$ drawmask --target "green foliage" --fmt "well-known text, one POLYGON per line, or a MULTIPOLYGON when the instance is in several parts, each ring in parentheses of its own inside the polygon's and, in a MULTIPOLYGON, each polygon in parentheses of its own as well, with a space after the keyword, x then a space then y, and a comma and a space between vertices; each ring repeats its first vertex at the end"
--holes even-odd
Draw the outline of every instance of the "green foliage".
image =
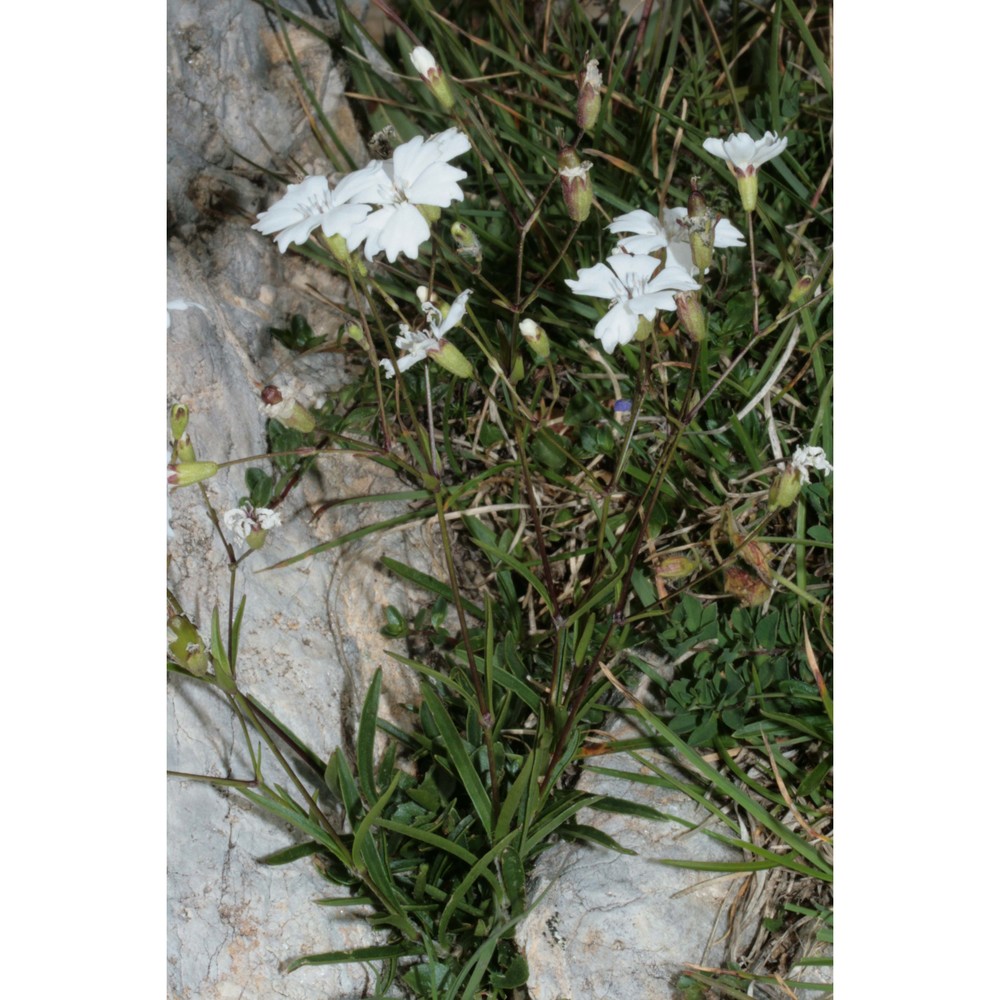
MULTIPOLYGON (((829 10, 813 6, 807 19, 790 0, 770 8, 740 7, 710 27, 700 3, 659 4, 640 28, 612 5, 606 25, 588 20, 580 5, 413 3, 377 53, 404 75, 374 72, 375 45, 341 2, 338 6, 349 91, 375 98, 354 107, 371 133, 391 123, 403 139, 456 126, 470 137, 464 200, 445 211, 477 234, 482 260, 457 254, 442 218, 420 260, 372 264, 367 282, 335 261, 322 239, 299 249, 343 274, 353 297, 344 307, 363 334, 336 344, 359 377, 328 395, 310 435, 267 421, 271 468, 246 471, 253 506, 279 505, 327 449, 343 449, 394 470, 406 485, 380 499, 409 502, 410 509, 283 560, 276 570, 394 527, 430 519, 438 529, 445 571, 438 577, 386 556, 381 567, 427 595, 413 615, 387 606, 383 636, 407 645, 390 654, 419 674, 421 697, 402 729, 377 716, 383 676, 377 671, 360 710, 355 755, 311 749, 241 691, 236 670, 241 608, 227 634, 215 614, 211 646, 215 669, 200 682, 217 685, 241 719, 256 765, 253 783, 231 787, 298 830, 296 843, 262 860, 285 865, 309 856, 340 893, 323 906, 366 905, 386 940, 372 948, 304 956, 287 965, 383 961, 380 989, 401 988, 420 998, 518 997, 529 972, 512 936, 528 906, 527 877, 536 856, 557 836, 630 853, 576 814, 586 806, 662 820, 657 810, 574 790, 585 738, 617 709, 645 733, 622 750, 665 752, 687 777, 681 782, 650 759, 644 776, 590 764, 593 769, 686 791, 719 820, 718 839, 744 850, 744 861, 703 866, 728 872, 785 871, 827 889, 833 866, 806 825, 826 822, 832 786, 831 597, 832 493, 829 480, 816 475, 790 508, 768 511, 768 487, 798 444, 820 444, 832 459, 831 200, 825 180, 830 146, 829 10), (615 214, 685 205, 694 175, 710 204, 755 241, 720 253, 702 284, 709 336, 696 345, 665 311, 649 336, 606 353, 592 336, 609 303, 569 294, 564 281, 608 256, 615 244, 605 227, 615 214), (388 382, 376 360, 388 356, 398 322, 417 322, 415 286, 428 284, 446 302, 472 288, 469 312, 449 335, 472 363, 476 377, 460 380, 426 361, 388 382), (703 150, 702 139, 733 130, 787 134, 790 147, 762 170, 759 210, 748 219, 726 165, 703 150), (593 164, 595 208, 579 226, 568 218, 555 165, 561 144, 575 145, 593 164), (607 87, 592 134, 577 134, 577 79, 587 55, 599 59, 607 87), (449 116, 409 67, 413 36, 435 53, 457 96, 449 116), (287 767, 292 791, 264 783, 254 736, 287 767), (544 325, 552 342, 548 360, 525 348, 517 325, 526 317, 544 325), (745 843, 724 801, 771 839, 745 843), (788 298, 804 273, 816 293, 795 303, 788 298), (347 819, 339 830, 323 805, 331 795, 347 819), (653 700, 633 705, 627 693, 642 681, 653 700), (692 561, 679 575, 669 568, 678 554, 692 561)), ((298 315, 272 335, 294 353, 314 350, 322 342, 298 315)), ((316 139, 338 169, 354 168, 335 129, 316 106, 316 139)), ((713 981, 698 973, 677 984, 684 996, 709 996, 713 981)), ((738 997, 747 979, 734 972, 716 983, 738 997)))
POLYGON ((323 338, 315 335, 307 321, 303 316, 297 314, 291 317, 287 329, 271 327, 268 332, 275 339, 289 349, 301 353, 323 344, 323 338))

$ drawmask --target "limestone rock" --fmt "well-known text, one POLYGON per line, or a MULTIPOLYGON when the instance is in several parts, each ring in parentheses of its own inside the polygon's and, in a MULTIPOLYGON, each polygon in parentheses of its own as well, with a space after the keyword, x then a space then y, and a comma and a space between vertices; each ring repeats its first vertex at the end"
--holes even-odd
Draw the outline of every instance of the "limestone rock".
MULTIPOLYGON (((723 958, 727 898, 733 883, 709 873, 658 865, 659 858, 734 861, 740 859, 737 851, 679 823, 661 822, 585 809, 579 815, 579 821, 599 828, 638 854, 632 857, 601 848, 561 842, 542 855, 532 873, 538 904, 519 927, 517 939, 527 958, 530 971, 528 987, 532 1000, 674 1000, 673 984, 685 963, 708 964, 723 958)), ((586 771, 577 787, 589 792, 625 798, 695 822, 707 817, 685 794, 586 771)), ((640 767, 624 753, 601 759, 601 766, 634 772, 640 767)), ((658 763, 676 775, 672 767, 661 758, 658 763)))

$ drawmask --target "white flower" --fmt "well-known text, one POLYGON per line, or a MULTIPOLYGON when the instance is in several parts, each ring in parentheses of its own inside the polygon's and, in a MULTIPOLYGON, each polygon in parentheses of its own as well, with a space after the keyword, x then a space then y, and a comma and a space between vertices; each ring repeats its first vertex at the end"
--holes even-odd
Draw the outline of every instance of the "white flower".
POLYGON ((611 308, 595 327, 595 334, 610 354, 616 345, 630 343, 638 329, 640 316, 651 321, 658 310, 675 309, 674 291, 695 290, 700 287, 683 268, 670 260, 664 265, 652 256, 617 253, 608 258, 607 262, 579 270, 578 279, 566 279, 567 284, 575 294, 611 299, 611 308))
POLYGON ((242 506, 228 511, 223 514, 223 523, 241 541, 245 541, 254 531, 267 530, 281 525, 281 514, 268 508, 255 508, 248 502, 242 506))
MULTIPOLYGON (((427 319, 426 330, 415 331, 406 324, 401 324, 400 333, 395 342, 395 346, 399 354, 396 364, 400 372, 404 372, 426 358, 430 353, 439 351, 443 348, 445 334, 462 321, 466 311, 466 304, 473 291, 468 288, 457 296, 444 319, 440 310, 429 300, 423 301, 421 307, 427 319)), ((395 373, 391 359, 380 359, 380 364, 384 367, 387 378, 393 378, 395 373)))
MULTIPOLYGON (((834 471, 827 459, 823 448, 819 446, 799 446, 794 453, 791 460, 791 468, 799 473, 802 483, 809 482, 808 470, 812 468, 827 474, 834 471)), ((785 466, 784 463, 778 463, 778 467, 783 470, 785 466)))
POLYGON ((767 131, 761 139, 755 141, 748 133, 742 132, 731 135, 725 140, 710 137, 704 140, 703 148, 710 153, 726 160, 730 170, 738 177, 745 177, 755 174, 760 166, 780 154, 786 148, 788 141, 787 137, 779 139, 776 133, 767 131))
POLYGON ((289 419, 293 414, 296 404, 296 400, 291 397, 281 399, 281 400, 275 403, 264 403, 261 408, 263 412, 268 418, 282 421, 289 419))
POLYGON ((365 168, 346 174, 332 190, 325 176, 309 175, 299 184, 290 185, 285 195, 265 212, 258 215, 258 222, 251 227, 265 235, 274 234, 280 252, 284 253, 290 243, 304 244, 316 228, 321 227, 325 236, 329 237, 338 234, 345 237, 369 214, 371 208, 356 197, 359 191, 367 190, 374 174, 381 172, 382 163, 373 160, 365 168))
MULTIPOLYGON (((650 213, 643 210, 636 210, 614 218, 607 228, 612 233, 635 233, 619 242, 619 247, 632 254, 650 254, 665 247, 678 264, 694 276, 696 270, 692 257, 688 227, 685 223, 689 214, 686 207, 680 206, 666 211, 662 223, 650 213)), ((746 245, 743 235, 728 219, 722 218, 716 223, 714 243, 715 248, 741 247, 746 245)))
POLYGON ((353 251, 364 241, 366 258, 371 261, 378 252, 384 250, 388 261, 393 264, 400 253, 413 259, 418 257, 420 244, 430 238, 430 226, 417 205, 443 207, 465 198, 457 182, 468 176, 464 171, 446 162, 471 148, 468 138, 454 127, 427 139, 417 136, 394 150, 392 160, 379 162, 380 169, 367 178, 363 188, 354 195, 354 200, 381 205, 346 234, 348 248, 353 251))
POLYGON ((425 47, 419 46, 412 50, 409 57, 413 66, 423 79, 427 79, 433 71, 439 70, 435 57, 425 47))

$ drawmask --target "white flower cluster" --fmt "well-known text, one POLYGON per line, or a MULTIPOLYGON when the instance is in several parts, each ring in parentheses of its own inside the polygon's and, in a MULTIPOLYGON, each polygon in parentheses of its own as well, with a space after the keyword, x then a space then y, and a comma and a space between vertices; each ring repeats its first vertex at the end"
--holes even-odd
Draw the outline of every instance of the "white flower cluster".
MULTIPOLYGON (((808 469, 812 468, 825 474, 833 473, 833 468, 830 464, 822 447, 818 446, 799 446, 793 454, 790 463, 792 470, 798 473, 803 483, 809 483, 808 469)), ((778 462, 778 468, 784 470, 785 462, 778 462)))
POLYGON ((281 525, 281 517, 279 513, 268 508, 255 508, 248 502, 242 506, 228 511, 223 514, 223 524, 241 541, 245 541, 254 531, 267 530, 281 525))
POLYGON ((468 174, 447 162, 471 148, 468 138, 454 127, 428 138, 417 136, 393 150, 392 160, 374 161, 342 178, 332 189, 324 176, 308 176, 299 184, 290 185, 284 197, 259 216, 253 228, 265 235, 273 234, 282 254, 291 243, 304 244, 318 227, 326 237, 342 236, 351 252, 364 243, 364 253, 369 261, 382 250, 391 264, 402 254, 416 260, 420 244, 430 238, 430 226, 419 206, 444 208, 465 198, 457 182, 468 174))
MULTIPOLYGON (((430 354, 438 354, 443 350, 446 343, 444 335, 463 320, 466 310, 466 303, 473 292, 469 288, 458 295, 443 318, 441 310, 429 299, 423 302, 421 307, 427 319, 426 330, 416 331, 404 323, 400 325, 400 333, 395 342, 395 347, 400 353, 396 363, 400 372, 405 371, 424 359, 430 354)), ((388 359, 380 359, 380 363, 383 367, 388 378, 393 378, 395 374, 392 362, 388 359)))

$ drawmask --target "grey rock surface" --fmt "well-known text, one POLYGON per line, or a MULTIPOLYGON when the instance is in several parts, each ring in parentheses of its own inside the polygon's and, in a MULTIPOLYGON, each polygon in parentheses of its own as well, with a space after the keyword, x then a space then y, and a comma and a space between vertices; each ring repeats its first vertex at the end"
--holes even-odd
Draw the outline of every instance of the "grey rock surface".
MULTIPOLYGON (((723 958, 727 899, 734 883, 726 877, 658 864, 657 859, 737 861, 740 853, 676 822, 660 822, 587 809, 580 812, 578 821, 597 827, 637 854, 629 856, 592 846, 562 843, 543 854, 533 872, 535 906, 516 934, 531 969, 528 984, 532 1000, 674 1000, 674 984, 685 963, 710 964, 723 958)), ((644 803, 662 812, 700 823, 709 817, 683 793, 585 771, 578 786, 583 790, 644 803)), ((600 766, 625 771, 643 770, 628 754, 616 754, 600 760, 600 766)), ((656 764, 676 776, 677 772, 661 757, 656 764)))
MULTIPOLYGON (((276 199, 280 186, 236 156, 237 152, 274 170, 294 161, 320 173, 332 171, 304 124, 287 65, 261 7, 245 0, 211 3, 176 0, 169 6, 168 267, 167 301, 182 299, 202 307, 173 312, 167 338, 168 402, 185 402, 191 409, 189 431, 199 458, 221 462, 266 451, 259 390, 269 382, 307 404, 351 377, 338 355, 294 358, 266 334, 293 312, 304 313, 318 335, 331 335, 342 322, 335 308, 345 291, 329 273, 292 254, 281 256, 270 241, 249 229, 254 215, 276 199)), ((377 568, 382 551, 434 573, 433 548, 416 530, 386 536, 268 574, 254 571, 403 508, 349 506, 313 519, 313 511, 326 501, 399 488, 382 469, 354 458, 330 456, 281 507, 284 523, 237 571, 236 594, 248 596, 238 665, 241 683, 323 757, 351 736, 357 706, 378 666, 386 671, 382 712, 391 719, 415 689, 415 680, 383 651, 391 644, 379 634, 385 604, 408 608, 413 596, 377 568)), ((304 861, 282 868, 264 868, 254 859, 303 838, 264 816, 240 797, 192 780, 168 783, 168 996, 182 999, 347 997, 363 995, 371 975, 361 966, 306 967, 286 976, 278 966, 289 957, 375 943, 364 921, 312 902, 334 890, 304 861)), ((213 608, 226 617, 229 563, 197 486, 172 491, 168 584, 207 640, 213 608)), ((240 730, 226 704, 211 690, 175 675, 168 686, 168 768, 217 776, 249 777, 252 773, 240 730)), ((293 32, 307 75, 346 144, 363 160, 364 145, 341 97, 342 81, 328 48, 293 32)), ((233 507, 245 492, 245 466, 233 466, 206 483, 208 498, 219 513, 233 507)))

